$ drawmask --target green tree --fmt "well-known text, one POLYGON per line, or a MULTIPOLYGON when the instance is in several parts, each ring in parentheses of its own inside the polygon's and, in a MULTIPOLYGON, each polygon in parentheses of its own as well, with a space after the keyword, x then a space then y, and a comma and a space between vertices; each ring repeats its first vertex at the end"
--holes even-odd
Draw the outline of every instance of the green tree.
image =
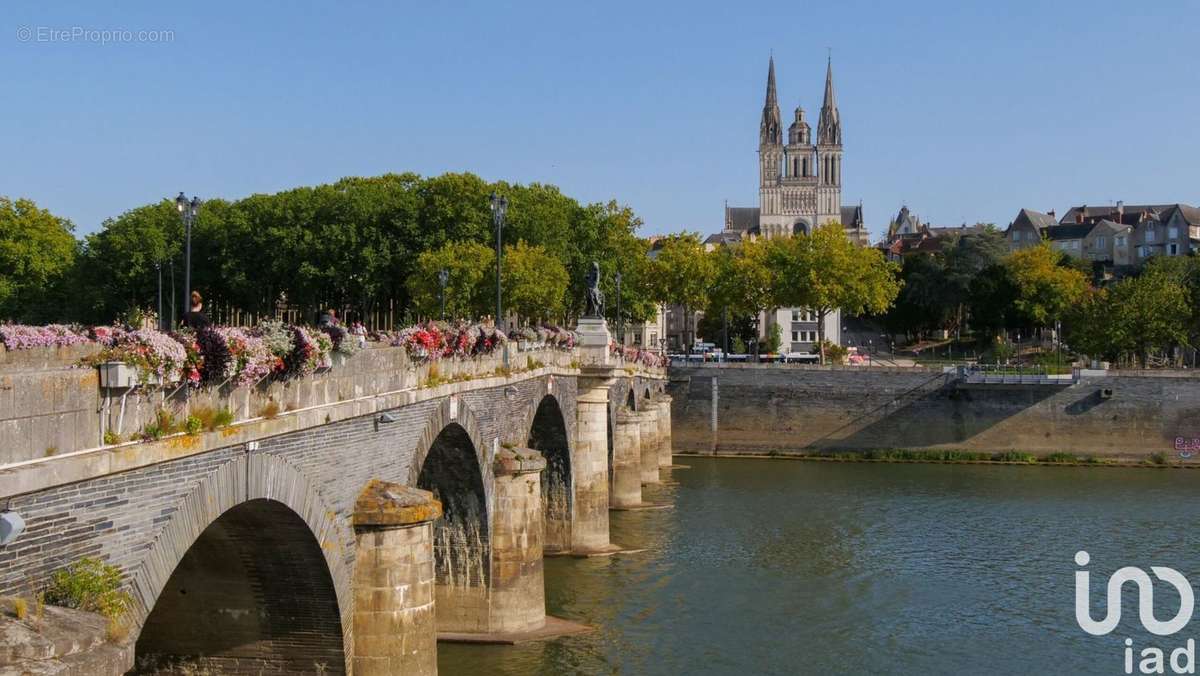
POLYGON ((1051 248, 1047 241, 1038 246, 1022 249, 1012 253, 1005 262, 1017 291, 1014 307, 1034 325, 1041 327, 1048 326, 1061 319, 1066 311, 1080 301, 1089 287, 1087 276, 1078 270, 1060 264, 1063 254, 1051 248))
POLYGON ((1090 355, 1116 360, 1123 354, 1134 355, 1145 366, 1152 351, 1178 346, 1189 346, 1191 342, 1192 307, 1188 288, 1179 282, 1176 265, 1154 261, 1138 276, 1124 279, 1108 289, 1086 293, 1080 302, 1071 308, 1069 315, 1070 331, 1068 335, 1072 347, 1090 355))
POLYGON ((1023 325, 1023 319, 1016 309, 1018 290, 1008 267, 1000 262, 983 269, 972 279, 968 287, 967 298, 967 308, 973 329, 987 336, 993 336, 1007 327, 1023 325))
POLYGON ((503 263, 503 291, 505 312, 513 312, 526 320, 560 318, 565 308, 565 295, 569 281, 567 272, 561 261, 548 253, 544 247, 527 245, 523 241, 505 248, 503 263))
MULTIPOLYGON (((883 313, 890 307, 898 295, 901 283, 897 278, 895 265, 886 261, 881 250, 856 245, 846 238, 840 224, 832 223, 817 227, 811 234, 771 240, 767 256, 775 281, 775 307, 807 307, 818 316, 818 342, 824 345, 824 319, 834 310, 840 309, 845 314, 883 313)), ((824 363, 824 347, 820 351, 820 361, 824 363)))
POLYGON ((438 274, 443 269, 449 273, 445 296, 447 318, 462 319, 476 318, 494 312, 494 277, 495 255, 493 249, 475 242, 448 242, 436 249, 422 253, 418 258, 414 272, 408 281, 408 290, 413 302, 413 308, 420 317, 440 317, 440 289, 438 274))
POLYGON ((953 236, 945 243, 941 252, 945 286, 944 301, 952 309, 949 326, 961 329, 967 317, 971 284, 985 270, 1002 262, 1008 252, 1008 243, 1003 233, 992 224, 981 224, 981 230, 953 236))
POLYGON ((904 333, 913 336, 920 336, 928 331, 945 328, 953 322, 955 302, 941 255, 918 253, 904 258, 899 273, 903 285, 893 306, 888 311, 884 321, 891 331, 904 333))
POLYGON ((75 260, 77 247, 71 222, 40 208, 32 200, 0 197, 0 318, 39 322, 64 318, 62 304, 64 287, 75 260))
MULTIPOLYGON (((667 237, 654 258, 653 297, 660 303, 682 306, 685 318, 692 316, 693 311, 705 304, 715 271, 715 266, 712 257, 706 252, 698 234, 686 232, 667 237)), ((684 341, 690 350, 695 327, 691 331, 684 325, 684 341)))
MULTIPOLYGON (((165 199, 157 203, 135 208, 114 219, 108 219, 102 225, 102 230, 86 237, 80 263, 82 319, 93 322, 109 322, 121 312, 133 307, 150 307, 156 304, 158 272, 155 265, 161 265, 164 282, 164 313, 168 315, 172 300, 181 314, 183 274, 183 226, 173 201, 165 199), (177 281, 178 299, 171 294, 169 270, 173 267, 177 281)), ((199 269, 203 262, 203 256, 193 256, 193 269, 199 269)))

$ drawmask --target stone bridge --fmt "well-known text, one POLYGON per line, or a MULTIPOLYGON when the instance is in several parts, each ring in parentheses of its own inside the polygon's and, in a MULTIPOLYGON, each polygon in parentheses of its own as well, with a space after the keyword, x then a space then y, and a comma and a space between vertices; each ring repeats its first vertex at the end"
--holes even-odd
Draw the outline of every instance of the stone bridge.
POLYGON ((127 617, 138 673, 160 673, 197 665, 218 673, 271 674, 297 673, 436 674, 436 636, 534 635, 546 628, 542 565, 543 553, 591 555, 617 551, 608 534, 608 510, 642 506, 641 485, 659 480, 659 467, 671 463, 669 399, 663 370, 611 362, 608 354, 535 350, 461 361, 414 364, 401 348, 373 347, 310 377, 253 388, 153 392, 100 389, 95 370, 68 367, 79 355, 0 353, 0 497, 27 525, 17 540, 0 549, 0 594, 29 595, 43 588, 53 573, 88 555, 118 566, 133 602, 127 617), (165 403, 189 412, 216 406, 232 410, 235 422, 224 428, 114 444, 114 429, 138 429, 165 403))

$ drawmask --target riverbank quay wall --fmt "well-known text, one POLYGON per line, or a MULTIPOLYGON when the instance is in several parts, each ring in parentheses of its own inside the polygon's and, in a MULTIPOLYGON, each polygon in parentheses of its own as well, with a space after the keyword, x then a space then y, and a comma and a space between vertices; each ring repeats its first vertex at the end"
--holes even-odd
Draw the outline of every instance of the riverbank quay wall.
POLYGON ((1200 375, 1184 372, 1108 372, 1058 384, 971 384, 954 372, 921 368, 877 368, 787 365, 705 365, 670 369, 674 446, 677 451, 700 453, 818 453, 891 449, 963 450, 996 453, 1012 451, 1042 454, 1061 452, 1083 456, 1144 458, 1160 453, 1175 461, 1192 456, 1186 448, 1200 438, 1200 375))
MULTIPOLYGON (((172 434, 161 439, 105 444, 97 431, 111 419, 113 394, 99 391, 94 369, 73 368, 77 353, 10 354, 0 361, 0 423, 9 434, 0 445, 0 506, 24 520, 24 532, 0 550, 0 594, 29 596, 45 588, 52 576, 86 556, 117 566, 132 602, 127 617, 139 659, 154 669, 176 658, 196 658, 203 668, 222 673, 386 673, 415 650, 430 655, 430 586, 443 586, 446 566, 435 535, 450 517, 471 523, 481 564, 464 584, 487 586, 488 622, 504 620, 494 601, 513 555, 524 556, 515 568, 540 570, 531 554, 507 541, 534 542, 542 525, 524 502, 521 522, 502 485, 513 472, 496 470, 498 457, 531 444, 539 454, 556 457, 569 477, 567 503, 572 531, 591 532, 575 489, 584 490, 582 468, 607 499, 603 447, 582 458, 585 424, 604 438, 608 404, 582 405, 582 384, 614 398, 616 407, 648 407, 665 386, 665 371, 621 364, 605 370, 604 388, 575 351, 513 351, 506 367, 500 355, 438 362, 436 377, 430 364, 410 362, 402 347, 372 346, 330 369, 287 382, 263 383, 257 387, 156 393, 139 389, 126 393, 126 430, 136 396, 149 411, 165 403, 184 409, 199 405, 230 408, 234 423, 212 431, 172 434), (77 433, 50 454, 22 430, 63 412, 54 425, 78 425, 77 433), (420 498, 390 488, 367 500, 363 491, 377 482, 419 490, 420 498), (377 630, 385 621, 402 628, 393 640, 377 630), (270 415, 257 413, 269 401, 278 405, 270 415)), ((425 661, 412 673, 428 673, 425 661)))

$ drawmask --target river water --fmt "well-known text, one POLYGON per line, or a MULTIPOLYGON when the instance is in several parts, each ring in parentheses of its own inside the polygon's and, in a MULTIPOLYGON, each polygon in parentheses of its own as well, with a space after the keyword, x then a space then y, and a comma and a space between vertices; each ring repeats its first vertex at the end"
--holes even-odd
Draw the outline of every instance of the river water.
MULTIPOLYGON (((517 646, 439 646, 439 670, 443 675, 470 674, 1123 674, 1127 636, 1137 652, 1150 645, 1170 650, 1200 636, 1200 617, 1174 636, 1154 637, 1139 624, 1132 584, 1127 590, 1121 623, 1113 633, 1098 638, 1085 633, 1074 619, 1075 553, 1083 548, 1091 554, 1092 617, 1103 618, 1103 586, 1121 566, 1169 566, 1200 583, 1200 470, 1179 470, 805 462, 781 459, 685 459, 691 469, 675 470, 653 498, 675 504, 671 510, 612 513, 612 541, 648 551, 604 559, 549 559, 545 562, 548 612, 597 627, 591 634, 517 646)), ((1168 583, 1157 582, 1155 598, 1158 620, 1173 618, 1181 602, 1168 583)))

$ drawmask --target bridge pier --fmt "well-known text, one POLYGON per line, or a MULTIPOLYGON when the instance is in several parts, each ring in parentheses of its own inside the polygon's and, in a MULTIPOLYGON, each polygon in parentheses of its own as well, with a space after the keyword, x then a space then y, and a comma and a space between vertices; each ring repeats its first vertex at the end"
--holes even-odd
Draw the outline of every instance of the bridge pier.
POLYGON ((640 422, 637 414, 622 406, 617 409, 614 422, 613 445, 613 461, 610 496, 610 508, 627 508, 642 505, 641 476, 641 451, 640 422))
POLYGON ((590 377, 581 376, 578 381, 577 412, 577 440, 572 465, 574 488, 571 534, 571 554, 608 553, 614 549, 609 539, 608 425, 608 398, 612 374, 605 368, 602 374, 590 377))
POLYGON ((658 422, 657 430, 659 437, 659 468, 668 468, 674 464, 671 431, 671 396, 664 394, 658 395, 655 407, 657 412, 658 422))
POLYGON ((656 484, 661 482, 659 471, 660 465, 660 458, 658 424, 658 412, 652 405, 638 412, 640 437, 641 477, 641 484, 656 484))
POLYGON ((536 450, 521 448, 500 450, 494 462, 495 484, 495 511, 493 527, 490 619, 488 623, 490 632, 520 633, 540 629, 546 624, 543 564, 543 534, 544 528, 540 473, 546 469, 546 461, 536 450))
POLYGON ((356 545, 356 562, 353 581, 354 604, 352 669, 356 676, 399 674, 435 676, 437 672, 436 623, 434 604, 434 564, 432 523, 442 515, 441 505, 430 492, 372 479, 356 501, 353 519, 356 545))

